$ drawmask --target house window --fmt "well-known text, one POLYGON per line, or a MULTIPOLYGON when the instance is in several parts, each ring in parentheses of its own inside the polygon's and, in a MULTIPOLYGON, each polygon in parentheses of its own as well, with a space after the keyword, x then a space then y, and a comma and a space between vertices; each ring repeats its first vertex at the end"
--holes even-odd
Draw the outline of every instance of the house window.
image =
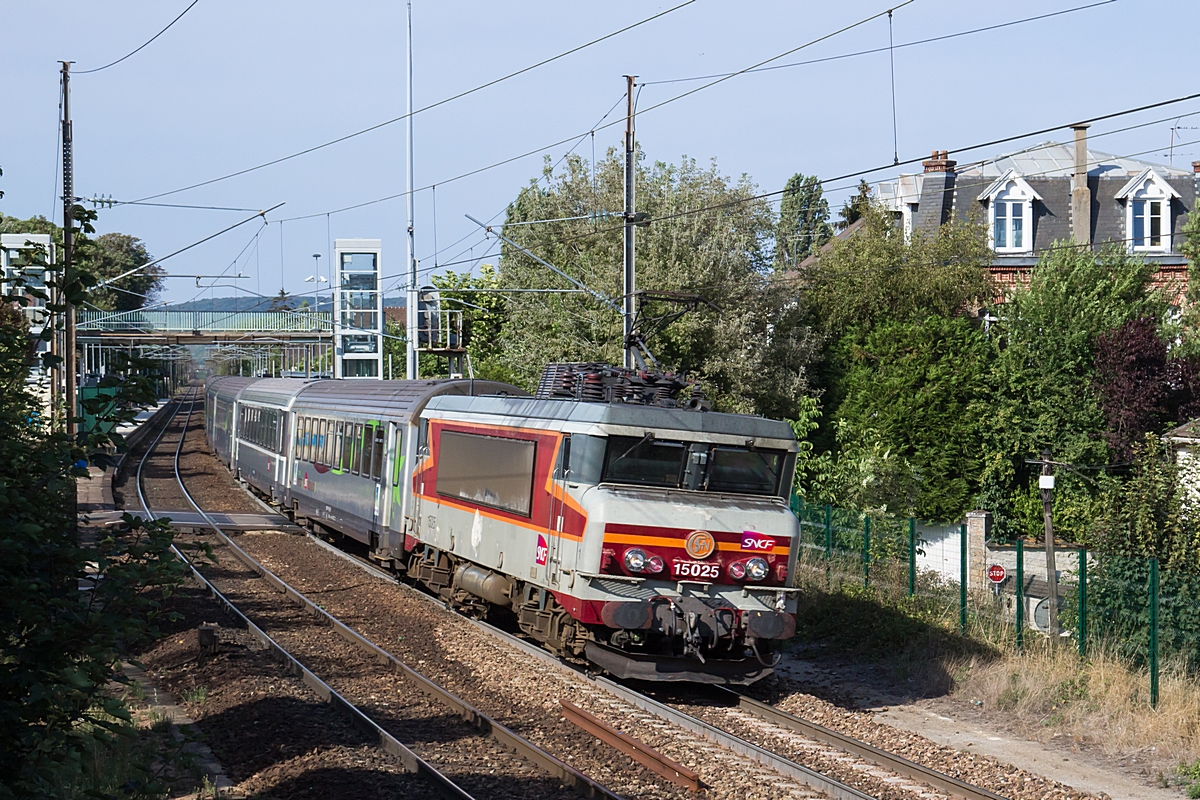
POLYGON ((1005 200, 993 202, 993 232, 996 251, 1007 250, 1019 251, 1028 249, 1026 245, 1025 224, 1025 201, 1014 201, 1005 200))
POLYGON ((1163 208, 1169 206, 1169 201, 1157 200, 1132 200, 1132 220, 1131 233, 1132 249, 1137 250, 1157 250, 1164 249, 1165 212, 1163 208))

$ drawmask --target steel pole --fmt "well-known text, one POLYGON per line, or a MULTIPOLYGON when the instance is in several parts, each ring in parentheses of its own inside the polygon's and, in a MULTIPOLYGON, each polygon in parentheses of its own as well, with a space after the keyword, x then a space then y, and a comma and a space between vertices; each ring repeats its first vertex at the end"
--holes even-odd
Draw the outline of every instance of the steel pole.
POLYGON ((1016 647, 1018 651, 1023 650, 1024 608, 1024 556, 1023 539, 1018 539, 1016 543, 1017 572, 1016 591, 1016 647))
POLYGON ((1158 631, 1159 567, 1157 558, 1150 558, 1149 593, 1149 633, 1150 637, 1148 658, 1150 674, 1150 704, 1152 708, 1157 708, 1159 697, 1158 631))
MULTIPOLYGON (((63 118, 62 139, 63 161, 63 263, 60 275, 65 280, 73 266, 74 234, 73 227, 73 134, 70 110, 69 61, 62 61, 63 118)), ((75 323, 75 309, 65 292, 61 298, 65 304, 63 369, 65 381, 65 430, 73 439, 77 430, 74 419, 78 414, 76 373, 77 369, 75 323)))
POLYGON ((419 377, 419 367, 417 313, 418 300, 417 283, 417 261, 415 256, 413 183, 414 179, 413 134, 413 68, 412 45, 412 5, 411 0, 407 4, 407 184, 406 192, 407 204, 407 232, 406 245, 409 270, 409 283, 406 294, 406 320, 407 336, 406 359, 406 379, 415 380, 419 377))
POLYGON ((909 517, 909 597, 915 596, 916 570, 916 523, 915 518, 909 517))
POLYGON ((627 75, 627 113, 625 143, 624 265, 622 318, 623 322, 623 361, 625 368, 631 369, 635 366, 633 345, 634 297, 636 290, 635 259, 635 226, 633 221, 635 202, 635 171, 636 167, 635 150, 634 90, 636 76, 627 75))
POLYGON ((968 572, 967 525, 963 523, 960 527, 960 634, 965 636, 967 627, 967 584, 968 572))
POLYGON ((1085 658, 1087 651, 1087 553, 1086 548, 1080 548, 1078 553, 1078 649, 1080 658, 1085 658))

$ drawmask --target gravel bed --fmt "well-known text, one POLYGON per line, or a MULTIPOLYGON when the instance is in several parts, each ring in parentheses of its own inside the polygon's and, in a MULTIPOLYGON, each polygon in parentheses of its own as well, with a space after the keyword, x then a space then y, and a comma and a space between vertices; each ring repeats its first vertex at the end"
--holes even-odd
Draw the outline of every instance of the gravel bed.
POLYGON ((576 797, 575 793, 530 763, 508 751, 387 668, 378 663, 303 610, 288 601, 261 578, 240 564, 225 547, 216 547, 218 564, 204 567, 205 575, 236 605, 288 651, 380 725, 476 798, 507 797, 535 800, 576 797))
POLYGON ((260 514, 264 513, 262 508, 241 486, 226 467, 211 454, 204 428, 204 399, 202 395, 194 409, 180 456, 180 473, 189 491, 206 512, 260 514))
POLYGON ((1078 792, 1070 787, 990 757, 937 744, 920 735, 875 722, 869 713, 846 710, 809 694, 791 688, 788 679, 773 681, 776 692, 771 699, 774 705, 790 713, 980 787, 1015 800, 1042 800, 1046 798, 1063 798, 1069 800, 1082 800, 1095 795, 1078 792))
MULTIPOLYGON (((167 510, 193 510, 179 488, 174 476, 174 452, 183 424, 183 415, 179 415, 169 422, 156 452, 147 459, 143 471, 143 492, 152 507, 167 510)), ((147 448, 153 444, 158 431, 152 431, 138 446, 125 455, 121 471, 116 476, 113 484, 114 500, 117 508, 130 507, 136 510, 140 507, 136 484, 138 465, 147 448)), ((170 414, 172 406, 167 406, 163 413, 170 414)))
POLYGON ((238 538, 238 544, 299 591, 391 653, 541 747, 614 790, 632 797, 664 798, 690 795, 562 720, 559 699, 567 699, 701 774, 706 798, 819 797, 813 790, 618 700, 579 677, 527 656, 405 588, 380 581, 304 537, 275 533, 248 533, 238 538))
POLYGON ((231 795, 270 798, 324 798, 331 800, 404 797, 419 800, 440 797, 423 778, 404 772, 401 762, 377 748, 341 714, 319 700, 299 680, 288 674, 263 646, 243 628, 221 627, 218 633, 219 653, 200 659, 194 630, 202 621, 232 623, 203 588, 194 583, 184 586, 166 601, 166 610, 182 614, 181 618, 164 624, 166 634, 139 655, 150 679, 176 697, 234 785, 231 795))

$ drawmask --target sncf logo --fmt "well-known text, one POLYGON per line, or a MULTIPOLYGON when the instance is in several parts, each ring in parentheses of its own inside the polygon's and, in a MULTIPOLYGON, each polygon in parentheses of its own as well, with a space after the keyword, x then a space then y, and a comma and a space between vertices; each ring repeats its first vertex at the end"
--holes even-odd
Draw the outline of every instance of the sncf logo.
POLYGON ((741 542, 741 550, 746 551, 765 552, 769 552, 773 550, 776 543, 774 538, 754 531, 744 531, 741 542))
POLYGON ((545 565, 547 561, 548 551, 547 541, 543 535, 539 534, 537 540, 535 559, 537 565, 545 565))

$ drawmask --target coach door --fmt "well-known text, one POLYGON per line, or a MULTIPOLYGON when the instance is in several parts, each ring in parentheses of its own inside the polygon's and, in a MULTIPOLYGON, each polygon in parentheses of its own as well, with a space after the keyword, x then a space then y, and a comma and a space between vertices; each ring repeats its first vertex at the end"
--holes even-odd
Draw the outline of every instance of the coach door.
POLYGON ((552 477, 552 492, 549 505, 550 513, 547 528, 547 579, 550 584, 557 585, 562 567, 563 551, 562 533, 564 521, 564 501, 570 458, 570 435, 563 435, 552 477))

